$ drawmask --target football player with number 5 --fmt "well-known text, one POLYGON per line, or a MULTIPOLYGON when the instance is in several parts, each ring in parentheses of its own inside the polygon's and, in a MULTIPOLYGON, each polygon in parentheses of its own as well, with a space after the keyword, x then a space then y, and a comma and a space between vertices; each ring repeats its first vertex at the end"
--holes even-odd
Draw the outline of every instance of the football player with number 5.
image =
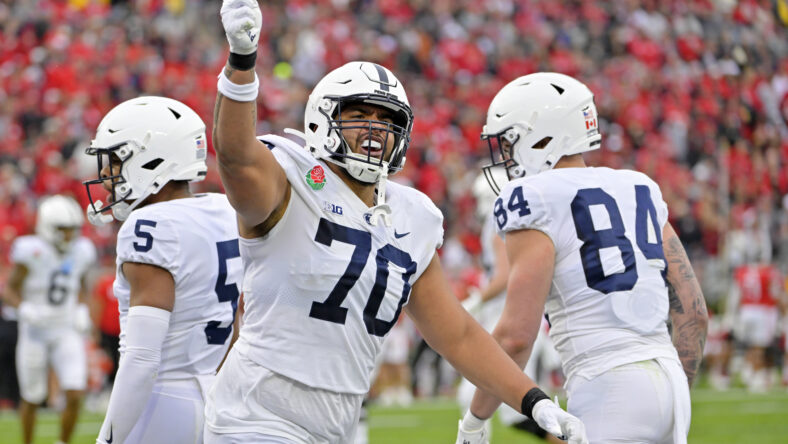
POLYGON ((123 222, 117 237, 116 276, 113 289, 119 303, 121 358, 105 419, 96 443, 153 444, 202 442, 205 395, 232 340, 242 270, 235 213, 223 194, 192 194, 188 183, 202 180, 207 173, 205 124, 193 110, 178 101, 162 97, 139 97, 122 103, 111 110, 101 121, 87 154, 97 157, 99 178, 85 182, 91 202, 87 210, 91 223, 102 224, 116 219, 123 222), (110 193, 107 205, 96 199, 94 185, 110 193))
MULTIPOLYGON (((668 210, 658 185, 645 175, 634 171, 587 167, 581 153, 599 148, 601 141, 593 95, 585 85, 568 76, 555 73, 537 73, 518 78, 501 89, 490 105, 482 137, 489 143, 492 162, 486 169, 504 166, 512 180, 501 188, 490 173, 490 183, 499 194, 493 209, 498 231, 504 235, 510 269, 504 313, 492 334, 517 363, 525 365, 538 330, 543 306, 551 324, 550 336, 559 352, 567 379, 568 411, 584 422, 591 443, 623 442, 634 443, 686 443, 690 419, 689 388, 699 366, 706 336, 707 314, 704 298, 682 244, 667 220, 668 210)), ((474 432, 500 403, 488 393, 477 390, 469 412, 461 423, 460 434, 474 432)))
POLYGON ((262 16, 256 0, 224 0, 221 10, 222 21, 230 46, 230 58, 219 79, 214 134, 220 173, 229 197, 238 214, 245 271, 243 291, 246 305, 240 336, 222 368, 206 405, 206 443, 352 443, 363 398, 370 388, 370 377, 385 336, 405 309, 429 343, 471 381, 503 398, 509 405, 533 415, 544 426, 569 435, 576 444, 584 441, 582 423, 548 401, 538 404, 540 390, 467 313, 451 293, 436 251, 443 241, 442 214, 428 198, 415 189, 386 180, 404 166, 413 120, 404 87, 391 71, 377 64, 353 61, 328 73, 314 88, 306 104, 304 132, 288 130, 304 140, 304 145, 276 135, 255 136, 259 81, 254 70, 262 16))

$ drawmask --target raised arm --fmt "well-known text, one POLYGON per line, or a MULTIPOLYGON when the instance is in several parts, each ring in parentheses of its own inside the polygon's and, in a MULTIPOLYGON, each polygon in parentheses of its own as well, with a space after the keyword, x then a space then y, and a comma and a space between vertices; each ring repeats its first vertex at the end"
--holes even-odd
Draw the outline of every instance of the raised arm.
POLYGON ((269 149, 256 138, 257 107, 256 100, 259 83, 254 70, 254 66, 262 19, 257 2, 252 0, 224 0, 221 9, 222 21, 230 46, 231 56, 220 77, 214 115, 213 142, 217 155, 220 175, 230 201, 238 214, 242 234, 266 221, 273 212, 285 202, 289 187, 285 173, 269 149))
POLYGON ((681 242, 670 224, 666 223, 663 229, 663 248, 668 267, 667 280, 670 306, 669 315, 672 325, 672 341, 676 348, 689 384, 691 386, 701 362, 707 333, 708 315, 705 301, 700 286, 681 242))

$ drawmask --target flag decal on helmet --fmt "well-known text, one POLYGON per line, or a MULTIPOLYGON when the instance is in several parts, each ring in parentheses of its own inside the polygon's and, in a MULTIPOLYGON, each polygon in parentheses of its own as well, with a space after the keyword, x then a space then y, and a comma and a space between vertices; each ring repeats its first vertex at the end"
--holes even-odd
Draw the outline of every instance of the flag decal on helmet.
POLYGON ((320 190, 324 187, 326 182, 325 173, 323 169, 319 164, 307 172, 305 176, 306 183, 314 190, 316 191, 320 190))
POLYGON ((582 110, 585 121, 586 129, 589 130, 597 128, 597 122, 596 117, 593 112, 587 107, 582 110))

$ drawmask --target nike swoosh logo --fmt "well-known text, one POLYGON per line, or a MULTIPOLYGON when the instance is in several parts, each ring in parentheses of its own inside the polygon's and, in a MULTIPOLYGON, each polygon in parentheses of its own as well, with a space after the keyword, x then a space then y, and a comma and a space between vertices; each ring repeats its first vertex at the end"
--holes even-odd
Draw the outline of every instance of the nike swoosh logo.
POLYGON ((113 441, 113 435, 112 424, 110 427, 110 431, 109 438, 106 440, 107 444, 111 444, 113 441))
POLYGON ((251 32, 252 31, 247 31, 247 34, 250 39, 251 42, 254 42, 254 40, 256 36, 257 35, 251 32))
POLYGON ((498 118, 500 118, 508 114, 509 113, 497 113, 494 115, 498 118))
POLYGON ((410 234, 410 232, 402 233, 401 234, 396 232, 396 230, 395 229, 394 234, 395 238, 399 239, 406 236, 410 234))

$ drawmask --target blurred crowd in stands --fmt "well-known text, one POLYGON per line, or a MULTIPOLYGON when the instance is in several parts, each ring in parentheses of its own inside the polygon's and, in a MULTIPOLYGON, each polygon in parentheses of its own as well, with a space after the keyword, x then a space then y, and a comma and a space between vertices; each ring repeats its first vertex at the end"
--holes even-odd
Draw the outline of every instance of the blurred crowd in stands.
MULTIPOLYGON (((414 112, 415 124, 406 168, 394 179, 412 184, 429 195, 446 215, 446 241, 440 254, 460 293, 480 280, 478 228, 470 186, 489 154, 479 139, 488 103, 500 87, 518 76, 537 71, 559 71, 586 82, 595 93, 603 139, 601 150, 588 154, 590 164, 642 170, 661 185, 672 221, 690 253, 712 308, 725 299, 732 268, 746 263, 769 262, 788 273, 788 16, 784 1, 724 0, 629 0, 610 2, 534 0, 279 0, 262 2, 264 22, 257 68, 262 87, 258 99, 259 133, 278 132, 285 127, 302 128, 303 106, 313 85, 325 73, 349 60, 371 60, 387 66, 404 82, 414 112)), ((10 241, 33 230, 37 199, 47 194, 66 193, 87 204, 81 181, 96 174, 96 166, 82 154, 103 114, 121 101, 141 95, 165 95, 187 103, 204 118, 210 135, 217 76, 227 57, 216 1, 156 0, 123 1, 97 0, 0 0, 0 270, 7 270, 10 241)), ((85 228, 96 243, 106 266, 114 264, 114 228, 85 228)), ((222 190, 215 168, 201 190, 222 190)))

